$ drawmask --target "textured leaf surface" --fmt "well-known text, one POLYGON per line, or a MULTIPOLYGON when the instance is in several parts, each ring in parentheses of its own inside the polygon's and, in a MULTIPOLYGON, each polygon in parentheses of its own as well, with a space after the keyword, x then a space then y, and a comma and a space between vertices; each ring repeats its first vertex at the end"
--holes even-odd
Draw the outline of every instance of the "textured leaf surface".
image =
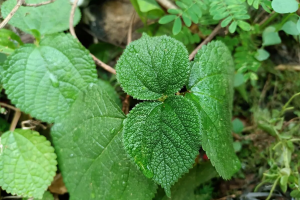
MULTIPOLYGON (((210 162, 206 162, 201 164, 197 165, 181 178, 178 181, 175 185, 171 187, 172 196, 171 200, 194 200, 198 199, 200 197, 197 195, 195 195, 194 190, 200 185, 218 176, 217 172, 211 164, 210 162)), ((167 196, 163 196, 162 200, 170 200, 167 196)))
POLYGON ((0 29, 0 52, 6 54, 10 54, 17 48, 21 45, 23 44, 23 43, 18 35, 17 35, 13 32, 9 30, 5 29, 0 29))
POLYGON ((233 148, 231 130, 231 117, 233 93, 233 81, 234 67, 232 58, 228 49, 222 42, 218 41, 216 42, 212 42, 200 50, 197 54, 194 60, 195 61, 192 67, 188 87, 191 92, 186 94, 186 97, 194 102, 198 110, 202 135, 202 146, 205 151, 218 172, 223 178, 228 179, 241 167, 233 148))
POLYGON ((44 136, 39 135, 39 133, 34 131, 28 130, 17 129, 13 132, 9 131, 3 134, 0 139, 0 186, 9 193, 24 196, 38 198, 42 198, 45 191, 52 181, 57 169, 56 166, 56 156, 54 152, 54 149, 44 136))
MULTIPOLYGON (((38 30, 40 33, 42 35, 60 32, 69 29, 69 18, 71 10, 71 6, 70 1, 66 0, 56 0, 55 2, 45 5, 37 7, 20 7, 8 23, 16 27, 17 27, 26 32, 31 33, 31 30, 38 30)), ((16 0, 8 0, 2 4, 1 9, 2 16, 5 18, 11 11, 16 4, 16 0)), ((74 26, 78 23, 80 19, 80 12, 77 7, 74 18, 74 26)), ((26 0, 26 3, 30 4, 34 4, 38 3, 45 2, 45 0, 26 0)))
POLYGON ((126 49, 119 60, 117 66, 117 78, 125 92, 137 99, 150 100, 155 100, 165 95, 170 95, 174 94, 182 88, 188 77, 189 69, 188 53, 184 45, 176 40, 167 36, 154 37, 152 38, 144 34, 142 38, 131 43, 126 49))
POLYGON ((88 88, 83 94, 79 96, 64 120, 55 124, 52 130, 53 141, 58 155, 59 165, 63 175, 64 181, 72 199, 75 200, 89 199, 114 200, 125 200, 129 199, 136 200, 144 199, 143 200, 152 199, 156 190, 156 186, 151 180, 146 178, 127 157, 122 141, 122 123, 125 116, 115 103, 110 100, 109 96, 98 87, 94 85, 88 88))
POLYGON ((9 98, 15 105, 23 111, 37 118, 47 122, 53 122, 64 114, 69 108, 76 98, 78 93, 91 83, 96 82, 97 75, 94 62, 86 49, 70 35, 60 34, 45 37, 38 46, 31 44, 24 45, 8 57, 4 64, 3 79, 3 85, 9 98))
MULTIPOLYGON (((52 194, 48 191, 46 191, 43 195, 43 197, 41 198, 36 199, 38 198, 34 198, 34 200, 54 200, 54 198, 52 194)), ((30 198, 22 198, 22 200, 33 200, 30 198)))
POLYGON ((122 108, 122 103, 116 91, 115 90, 108 81, 106 81, 99 79, 97 82, 97 84, 100 88, 106 92, 111 99, 112 100, 121 108, 122 108))
POLYGON ((146 102, 138 104, 130 113, 124 123, 124 143, 126 150, 147 177, 151 178, 152 176, 155 182, 162 185, 169 197, 170 195, 170 187, 177 181, 180 176, 191 168, 200 146, 199 123, 197 113, 192 103, 181 96, 173 96, 162 102, 146 102))

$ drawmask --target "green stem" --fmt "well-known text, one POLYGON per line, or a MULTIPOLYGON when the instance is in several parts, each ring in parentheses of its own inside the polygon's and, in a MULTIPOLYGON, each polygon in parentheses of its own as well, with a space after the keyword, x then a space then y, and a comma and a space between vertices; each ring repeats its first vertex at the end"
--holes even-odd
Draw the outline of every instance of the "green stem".
POLYGON ((286 15, 282 20, 280 24, 276 30, 277 31, 279 31, 282 27, 288 20, 290 17, 294 15, 294 13, 289 13, 291 14, 286 15))
POLYGON ((263 29, 275 19, 279 14, 275 12, 276 13, 271 14, 269 18, 270 19, 268 19, 261 25, 260 26, 261 31, 263 29))
POLYGON ((269 200, 271 198, 277 184, 280 178, 280 175, 275 181, 273 185, 269 194, 269 195, 266 200, 269 200))
POLYGON ((300 92, 295 94, 289 99, 289 100, 283 107, 281 111, 281 115, 283 115, 286 109, 294 98, 298 96, 300 96, 300 92))

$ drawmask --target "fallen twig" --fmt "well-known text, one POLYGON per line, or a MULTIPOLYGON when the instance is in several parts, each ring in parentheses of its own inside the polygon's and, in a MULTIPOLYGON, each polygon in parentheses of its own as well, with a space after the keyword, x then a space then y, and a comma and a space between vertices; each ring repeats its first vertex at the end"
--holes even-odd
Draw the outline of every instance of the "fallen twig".
POLYGON ((47 1, 35 4, 28 4, 24 1, 22 4, 22 6, 31 7, 37 7, 49 4, 54 2, 56 0, 51 0, 47 1))
MULTIPOLYGON (((77 39, 78 39, 75 32, 74 28, 73 23, 75 12, 77 6, 78 0, 75 0, 73 3, 70 15, 69 22, 69 26, 70 34, 77 39)), ((90 53, 90 55, 91 55, 93 59, 96 64, 97 65, 101 67, 107 71, 113 74, 116 74, 116 70, 114 69, 110 66, 106 64, 97 58, 97 57, 90 53)))
POLYGON ((189 60, 192 60, 195 56, 198 51, 199 50, 201 49, 203 45, 205 45, 209 42, 215 37, 222 27, 221 26, 221 21, 215 28, 209 36, 198 46, 197 47, 190 55, 189 58, 189 60))
POLYGON ((283 70, 296 71, 300 71, 300 65, 286 65, 280 64, 282 65, 277 65, 279 66, 275 67, 276 70, 285 71, 283 70))
POLYGON ((177 6, 173 4, 170 0, 157 0, 157 1, 160 5, 166 9, 177 9, 177 6))

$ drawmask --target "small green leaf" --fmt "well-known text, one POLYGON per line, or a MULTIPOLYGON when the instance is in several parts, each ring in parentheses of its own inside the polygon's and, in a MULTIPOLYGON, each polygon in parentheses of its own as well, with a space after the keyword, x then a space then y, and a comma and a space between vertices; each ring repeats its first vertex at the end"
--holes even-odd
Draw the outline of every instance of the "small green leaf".
POLYGON ((151 178, 163 187, 168 197, 171 197, 170 187, 185 173, 191 168, 198 153, 200 146, 200 129, 197 112, 190 101, 180 96, 175 96, 168 98, 163 102, 144 102, 139 104, 133 109, 131 111, 124 123, 124 143, 126 151, 147 177, 151 178))
POLYGON ((272 8, 273 8, 275 12, 280 13, 292 13, 297 11, 298 9, 298 5, 299 3, 295 0, 273 0, 272 3, 272 8))
POLYGON ((299 33, 300 31, 300 17, 297 22, 297 29, 299 33))
POLYGON ((244 21, 239 20, 238 22, 238 26, 243 30, 246 31, 250 31, 251 29, 251 25, 248 23, 244 21))
POLYGON ((287 191, 287 187, 288 181, 289 176, 285 175, 283 176, 281 176, 280 181, 280 187, 283 193, 285 193, 287 191))
POLYGON ((174 19, 178 16, 174 15, 165 15, 167 16, 163 16, 159 21, 160 24, 166 24, 174 20, 176 20, 174 19))
POLYGON ((174 35, 176 35, 180 32, 182 28, 182 25, 181 18, 179 17, 175 19, 172 31, 174 35))
POLYGON ((235 74, 234 79, 234 87, 236 87, 240 86, 244 83, 245 83, 244 75, 240 73, 236 73, 238 74, 235 74))
POLYGON ((262 61, 267 60, 270 56, 269 52, 263 49, 258 49, 256 55, 255 53, 255 58, 260 61, 262 61))
POLYGON ((271 27, 268 27, 264 30, 262 35, 263 39, 263 46, 267 46, 279 44, 281 43, 281 39, 275 27, 269 26, 271 27))
POLYGON ((144 34, 142 38, 129 44, 118 61, 116 69, 117 71, 117 78, 125 92, 137 99, 150 100, 156 100, 165 95, 173 95, 183 87, 187 80, 190 67, 188 57, 188 53, 184 45, 175 39, 166 36, 154 37, 152 38, 144 34))
POLYGON ((44 192, 51 183, 56 172, 56 156, 54 152, 54 149, 44 136, 39 135, 39 133, 31 130, 16 129, 13 132, 9 131, 3 134, 0 139, 0 186, 9 193, 21 196, 38 198, 42 198, 44 192))
MULTIPOLYGON (((37 7, 29 7, 21 6, 14 15, 8 23, 26 32, 31 34, 31 30, 35 29, 35 30, 39 31, 42 35, 60 32, 69 29, 69 18, 71 10, 71 3, 67 0, 57 0, 52 3, 45 5, 37 7), (53 15, 55 12, 55 18, 53 15)), ((4 18, 8 15, 16 4, 16 0, 8 0, 2 4, 1 11, 4 18)), ((79 22, 81 16, 80 12, 77 7, 74 18, 74 26, 79 22)), ((27 0, 26 3, 33 4, 44 2, 46 0, 27 0)))
POLYGON ((190 27, 192 23, 191 18, 190 20, 189 16, 186 16, 188 15, 184 13, 182 16, 183 20, 187 27, 190 27))
POLYGON ((289 21, 288 21, 282 26, 281 30, 285 31, 285 33, 292 35, 299 35, 300 33, 298 30, 297 25, 297 23, 291 20, 289 21))
POLYGON ((0 29, 0 52, 6 54, 10 54, 14 52, 14 50, 20 47, 20 45, 23 45, 23 43, 18 35, 17 35, 13 32, 9 30, 5 29, 0 29))
MULTIPOLYGON (((39 199, 35 198, 33 199, 35 200, 54 200, 54 198, 52 194, 48 191, 46 191, 43 196, 42 198, 37 198, 39 199)), ((24 198, 21 200, 33 200, 30 198, 24 198)))
POLYGON ((58 158, 59 165, 62 172, 63 178, 70 195, 70 200, 90 200, 95 199, 100 200, 104 199, 115 200, 123 200, 134 199, 151 200, 155 193, 157 186, 150 180, 146 178, 128 158, 123 146, 122 137, 122 126, 125 116, 118 106, 110 100, 109 96, 97 86, 92 84, 79 96, 64 119, 57 123, 52 128, 51 133, 58 158))
POLYGON ((189 81, 187 88, 190 92, 185 95, 185 97, 191 100, 197 108, 201 127, 202 139, 202 146, 205 151, 218 172, 223 178, 228 179, 240 169, 240 163, 234 151, 231 132, 232 128, 231 123, 231 118, 233 95, 233 86, 234 66, 230 51, 228 49, 222 42, 216 41, 202 47, 195 56, 194 63, 191 70, 189 81))
POLYGON ((291 197, 297 198, 300 198, 300 191, 298 190, 294 190, 290 193, 291 197))
POLYGON ((233 21, 229 27, 229 31, 230 33, 234 33, 236 31, 237 25, 238 23, 235 21, 233 21))
POLYGON ((178 14, 182 14, 182 10, 178 9, 168 9, 168 13, 176 15, 178 14))
POLYGON ((233 132, 236 133, 241 133, 243 131, 244 127, 243 123, 242 122, 242 121, 237 118, 235 118, 232 122, 233 132))
POLYGON ((232 21, 233 17, 231 16, 228 17, 222 21, 221 26, 221 27, 225 27, 232 21))
POLYGON ((159 10, 163 11, 162 10, 158 3, 154 0, 137 0, 137 2, 142 13, 143 12, 148 12, 154 10, 159 10))
POLYGON ((76 98, 78 93, 89 84, 96 82, 97 75, 94 62, 89 53, 81 44, 70 35, 60 34, 50 35, 41 40, 39 47, 32 44, 27 44, 18 49, 7 58, 3 67, 3 86, 7 95, 15 105, 23 111, 39 119, 50 123, 63 116, 67 111, 76 98))

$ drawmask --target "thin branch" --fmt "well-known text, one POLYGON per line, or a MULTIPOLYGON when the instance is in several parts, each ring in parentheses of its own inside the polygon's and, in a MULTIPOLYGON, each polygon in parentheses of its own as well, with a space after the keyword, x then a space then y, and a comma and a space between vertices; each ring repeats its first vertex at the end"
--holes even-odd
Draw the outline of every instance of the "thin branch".
POLYGON ((18 0, 16 5, 15 6, 12 10, 7 16, 1 23, 0 25, 0 29, 2 29, 9 21, 20 7, 20 5, 21 7, 23 2, 22 0, 18 0))
POLYGON ((75 0, 73 3, 71 10, 71 12, 69 20, 69 28, 71 35, 72 35, 77 39, 78 39, 75 32, 73 24, 74 24, 74 17, 76 8, 79 0, 75 0))
MULTIPOLYGON (((78 0, 75 0, 73 3, 71 10, 69 21, 69 28, 71 35, 78 40, 78 39, 75 32, 74 28, 73 23, 75 12, 77 5, 78 0)), ((91 55, 93 59, 96 64, 97 65, 101 67, 107 71, 113 74, 116 74, 116 70, 110 66, 106 64, 97 58, 97 57, 90 53, 90 55, 91 55)))
POLYGON ((16 127, 18 122, 21 115, 21 114, 20 110, 17 110, 14 115, 13 121, 11 122, 10 131, 14 131, 16 127))
POLYGON ((300 65, 281 65, 283 64, 279 65, 276 67, 275 68, 276 70, 285 71, 283 70, 294 71, 300 71, 300 65))
POLYGON ((131 15, 130 23, 128 31, 127 40, 127 46, 132 40, 132 30, 133 24, 136 14, 136 12, 133 12, 132 17, 131 15))
POLYGON ((0 102, 0 106, 5 107, 11 109, 15 111, 18 111, 19 109, 12 106, 8 104, 0 102))
POLYGON ((166 9, 177 9, 177 6, 173 4, 170 0, 156 0, 160 5, 166 9))
POLYGON ((190 54, 189 59, 190 60, 192 60, 195 56, 197 52, 197 51, 201 49, 203 45, 205 45, 209 42, 215 37, 222 27, 221 26, 221 21, 215 28, 212 32, 198 47, 190 54))
POLYGON ((51 0, 47 1, 35 4, 28 4, 25 2, 23 2, 22 6, 29 7, 37 7, 49 4, 55 2, 55 0, 51 0))

